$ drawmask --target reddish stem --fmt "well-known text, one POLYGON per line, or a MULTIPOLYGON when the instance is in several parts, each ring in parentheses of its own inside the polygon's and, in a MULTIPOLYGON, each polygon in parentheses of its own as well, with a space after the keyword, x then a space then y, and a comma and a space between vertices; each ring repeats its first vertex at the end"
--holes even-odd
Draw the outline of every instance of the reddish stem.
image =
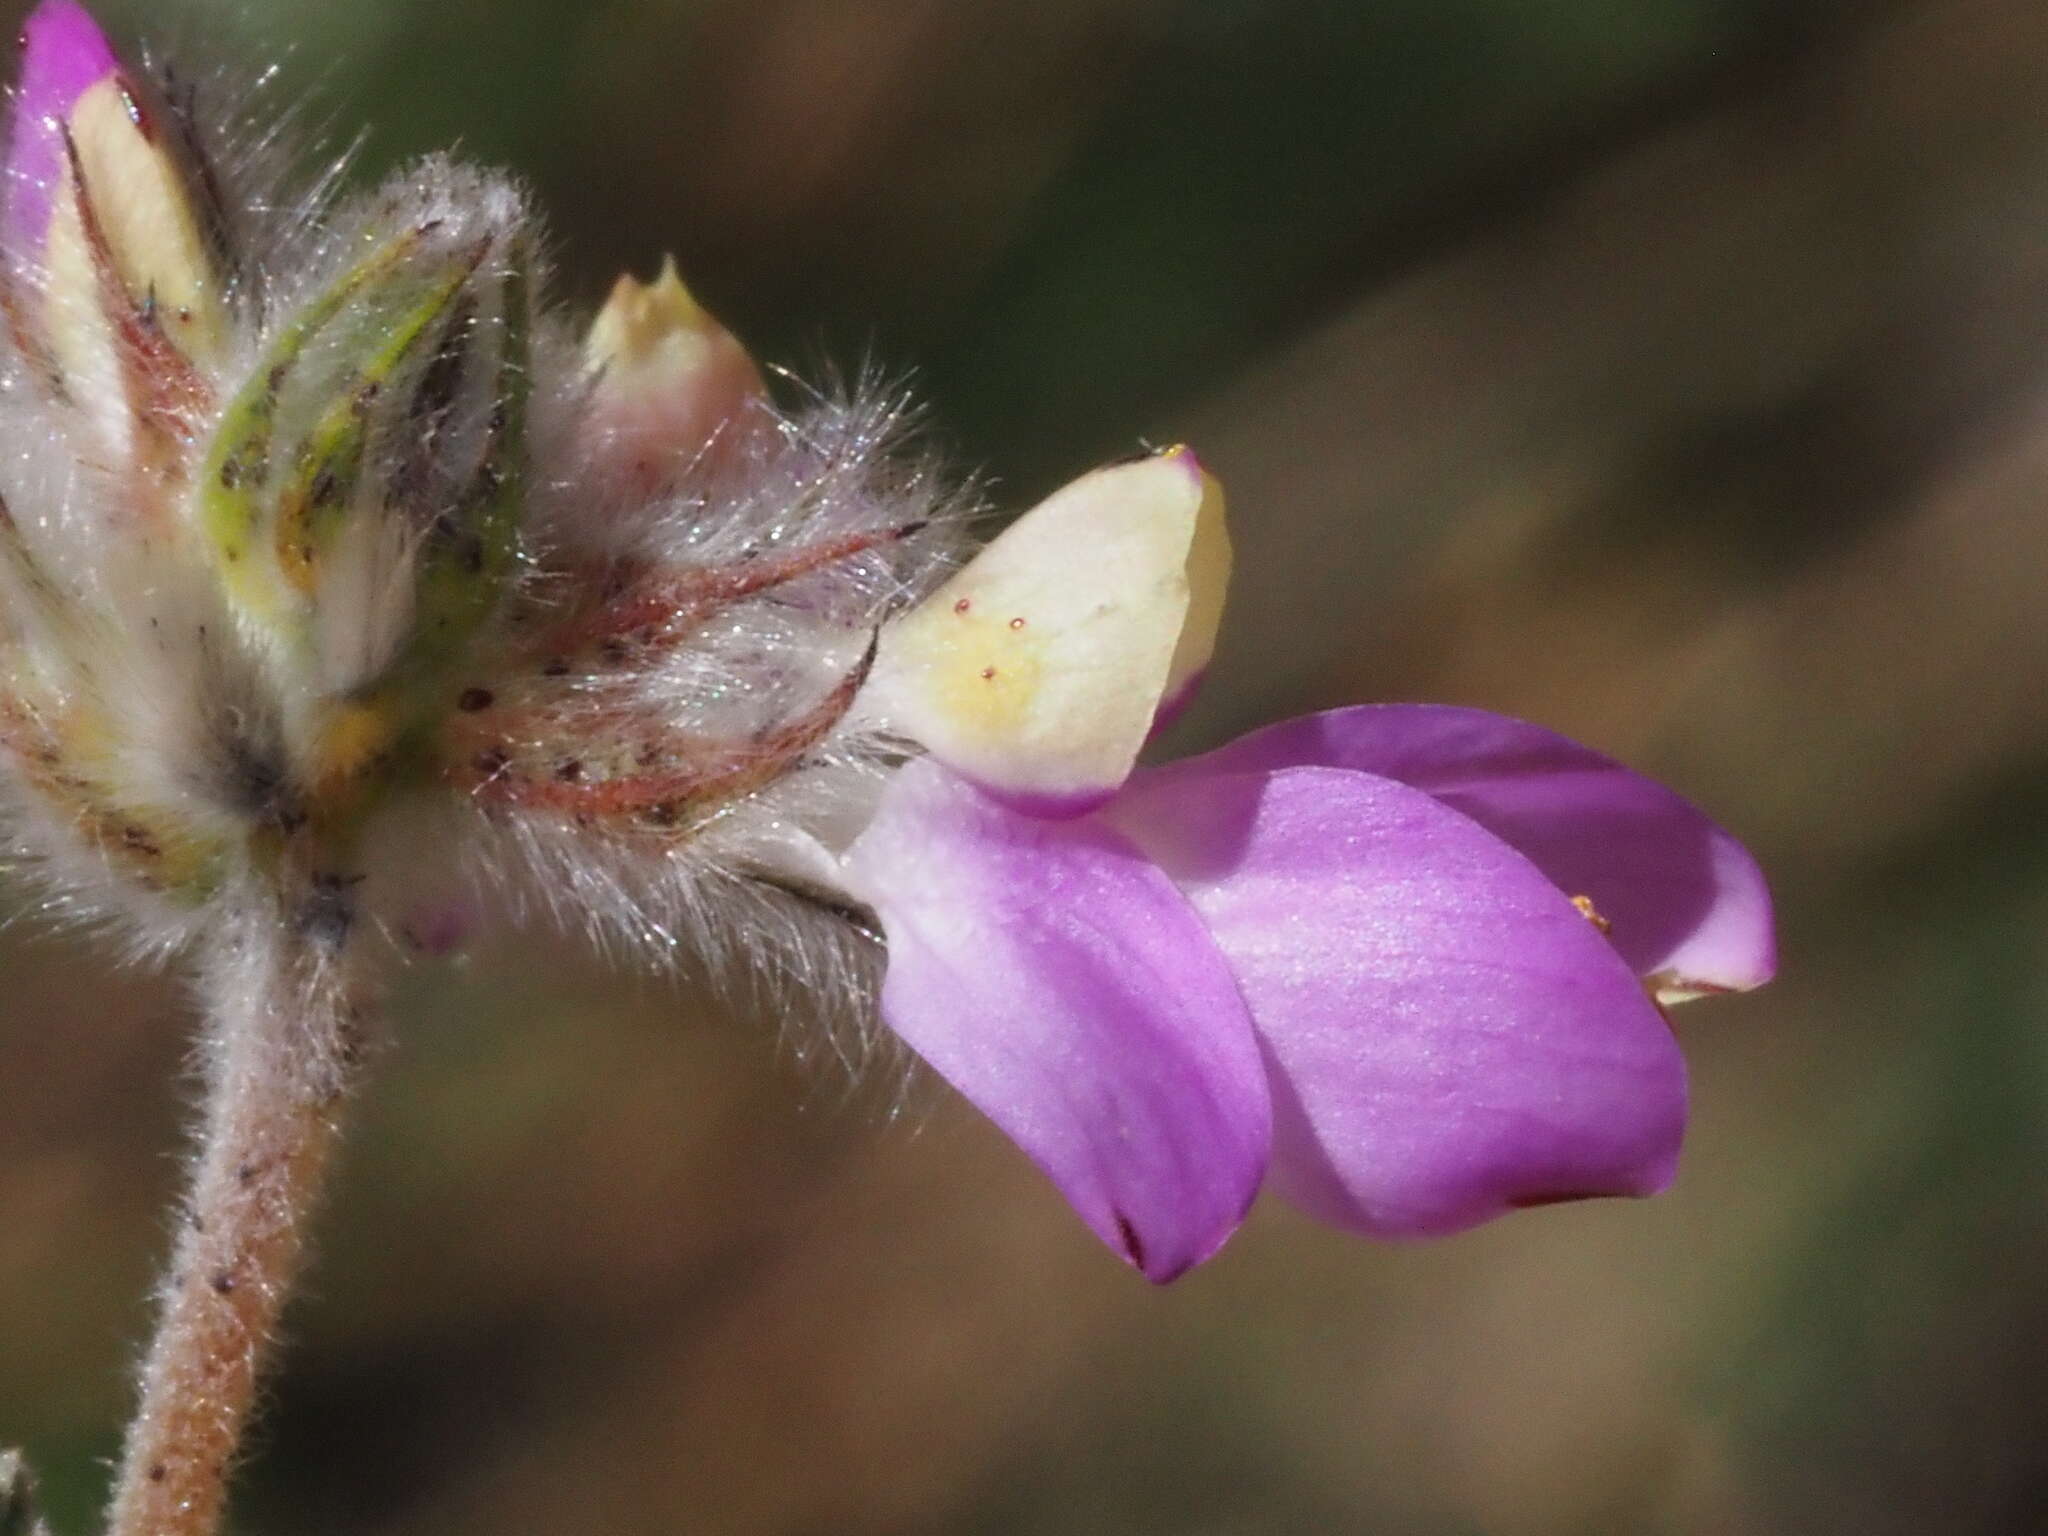
POLYGON ((277 1322, 301 1257, 304 1225, 331 1158, 360 1033, 359 1003, 341 951, 346 924, 323 929, 313 908, 293 913, 264 900, 217 938, 201 979, 210 1012, 206 1108, 185 1216, 163 1289, 158 1329, 143 1368, 138 1409, 125 1447, 108 1521, 108 1536, 213 1536, 219 1525, 227 1484, 277 1322))

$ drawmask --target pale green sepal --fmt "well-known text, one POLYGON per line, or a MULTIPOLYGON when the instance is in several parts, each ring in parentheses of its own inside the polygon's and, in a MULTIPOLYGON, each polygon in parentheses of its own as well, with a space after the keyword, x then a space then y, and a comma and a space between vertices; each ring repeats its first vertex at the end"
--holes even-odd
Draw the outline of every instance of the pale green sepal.
MULTIPOLYGON (((290 579, 279 557, 280 468, 310 489, 312 477, 295 474, 319 448, 323 428, 330 457, 337 437, 332 407, 350 408, 362 400, 360 387, 321 411, 306 438, 290 441, 289 402, 305 395, 298 376, 316 362, 322 375, 336 372, 334 362, 348 360, 354 335, 330 351, 330 333, 352 314, 373 323, 386 308, 378 299, 417 280, 410 259, 424 243, 425 231, 409 228, 378 247, 305 305, 280 334, 223 415, 199 480, 197 519, 216 557, 223 586, 239 613, 261 632, 302 628, 309 604, 304 590, 290 579)), ((427 311, 420 328, 442 311, 475 262, 474 255, 446 253, 441 278, 414 309, 427 311)), ((376 364, 381 349, 374 325, 357 324, 363 363, 376 364)), ((393 364, 382 359, 386 375, 393 364)))

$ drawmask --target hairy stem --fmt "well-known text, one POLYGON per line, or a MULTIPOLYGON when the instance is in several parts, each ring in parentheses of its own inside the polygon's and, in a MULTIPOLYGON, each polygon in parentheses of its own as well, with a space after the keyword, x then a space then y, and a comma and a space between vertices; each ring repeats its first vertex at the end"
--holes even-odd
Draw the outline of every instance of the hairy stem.
POLYGON ((108 1536, 213 1536, 267 1349, 301 1257, 304 1224, 330 1160, 363 1029, 363 996, 354 972, 344 889, 330 883, 295 901, 252 900, 216 934, 199 976, 207 1017, 204 1112, 187 1203, 162 1293, 158 1326, 142 1370, 139 1405, 125 1446, 109 1517, 108 1536))

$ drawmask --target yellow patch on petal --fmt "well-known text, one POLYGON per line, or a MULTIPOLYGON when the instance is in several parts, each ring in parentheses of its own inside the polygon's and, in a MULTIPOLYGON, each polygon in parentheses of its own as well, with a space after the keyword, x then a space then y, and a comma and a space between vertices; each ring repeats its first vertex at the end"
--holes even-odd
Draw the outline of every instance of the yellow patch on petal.
POLYGON ((1182 662, 1190 675, 1206 662, 1218 621, 1229 560, 1220 494, 1185 447, 1103 469, 1075 480, 1020 518, 933 595, 886 630, 867 696, 893 728, 923 744, 935 757, 998 794, 1045 813, 1078 812, 1112 794, 1128 774, 1182 662))

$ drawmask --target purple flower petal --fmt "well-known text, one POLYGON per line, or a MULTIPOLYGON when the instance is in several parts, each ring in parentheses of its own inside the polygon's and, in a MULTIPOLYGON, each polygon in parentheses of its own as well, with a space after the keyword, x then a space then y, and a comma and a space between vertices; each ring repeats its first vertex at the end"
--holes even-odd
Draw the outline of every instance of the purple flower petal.
POLYGON ((26 19, 20 35, 21 65, 14 96, 8 151, 4 218, 0 218, 0 239, 17 258, 38 255, 64 169, 63 124, 80 95, 119 68, 118 60, 91 14, 72 0, 46 0, 26 19))
POLYGON ((1277 1191, 1324 1220, 1373 1235, 1422 1235, 1457 1230, 1517 1206, 1586 1196, 1653 1194, 1672 1177, 1685 1115, 1684 1065, 1663 1019, 1621 957, 1541 871, 1502 841, 1428 795, 1388 779, 1338 769, 1296 768, 1269 775, 1141 772, 1107 814, 1180 884, 1230 962, 1266 1050, 1274 1103, 1273 1177, 1277 1191))
POLYGON ((902 769, 876 816, 846 856, 849 885, 881 915, 890 949, 881 1010, 895 1031, 1038 1162, 1094 1231, 1152 1280, 1164 1283, 1210 1255, 1239 1224, 1260 1183, 1269 1146, 1271 1110, 1259 1050, 1232 974, 1188 903, 1165 876, 1114 831, 1094 820, 1050 822, 1017 815, 927 760, 902 769))
POLYGON ((1585 896, 1611 928, 1611 942, 1666 1001, 1706 992, 1744 990, 1764 984, 1776 969, 1771 904, 1763 875, 1746 848, 1683 798, 1608 758, 1551 731, 1483 711, 1448 706, 1384 705, 1337 709, 1261 729, 1203 757, 1168 766, 1167 772, 1249 772, 1318 763, 1394 778, 1437 797, 1516 847, 1568 894, 1585 896))

